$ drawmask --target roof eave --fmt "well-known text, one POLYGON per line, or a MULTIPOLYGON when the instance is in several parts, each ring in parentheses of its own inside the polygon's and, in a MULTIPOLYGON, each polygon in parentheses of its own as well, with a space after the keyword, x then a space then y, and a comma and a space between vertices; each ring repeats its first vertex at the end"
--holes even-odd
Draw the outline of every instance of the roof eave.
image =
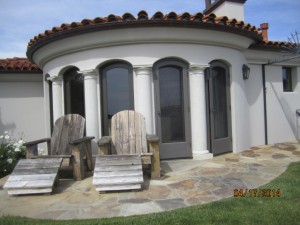
POLYGON ((255 31, 251 31, 236 27, 214 23, 204 22, 187 21, 169 20, 135 20, 133 21, 129 21, 117 22, 98 24, 88 25, 75 28, 61 32, 54 33, 39 40, 34 43, 28 48, 26 53, 29 60, 34 63, 33 56, 36 51, 42 47, 48 44, 59 40, 77 35, 85 34, 93 32, 115 29, 120 29, 146 27, 182 27, 200 29, 206 29, 219 31, 228 32, 248 37, 256 41, 262 41, 262 36, 255 31))

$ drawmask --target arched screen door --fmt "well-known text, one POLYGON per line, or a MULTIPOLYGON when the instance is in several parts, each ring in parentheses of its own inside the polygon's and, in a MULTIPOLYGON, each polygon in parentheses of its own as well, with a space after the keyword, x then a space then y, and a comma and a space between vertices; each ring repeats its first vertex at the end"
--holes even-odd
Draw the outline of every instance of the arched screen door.
POLYGON ((208 108, 209 128, 209 141, 210 149, 213 154, 220 154, 228 152, 232 152, 232 143, 231 120, 231 114, 230 93, 229 70, 227 66, 223 63, 219 62, 213 62, 210 68, 206 70, 206 80, 208 108))
POLYGON ((116 64, 112 64, 106 67, 101 71, 102 95, 102 117, 103 123, 102 130, 104 135, 110 135, 111 121, 112 116, 117 113, 123 110, 133 110, 134 108, 133 86, 133 82, 132 67, 129 65, 121 63, 116 64))
POLYGON ((192 154, 190 144, 190 131, 188 95, 187 86, 188 82, 187 75, 187 71, 184 64, 175 61, 164 61, 155 66, 155 76, 156 108, 157 112, 156 115, 157 133, 161 140, 160 151, 160 156, 162 159, 183 158, 192 157, 192 154))
POLYGON ((71 68, 65 72, 63 76, 64 86, 64 90, 65 110, 65 114, 78 114, 84 117, 85 119, 85 111, 84 90, 84 84, 83 77, 82 75, 78 73, 78 69, 76 68, 71 68))

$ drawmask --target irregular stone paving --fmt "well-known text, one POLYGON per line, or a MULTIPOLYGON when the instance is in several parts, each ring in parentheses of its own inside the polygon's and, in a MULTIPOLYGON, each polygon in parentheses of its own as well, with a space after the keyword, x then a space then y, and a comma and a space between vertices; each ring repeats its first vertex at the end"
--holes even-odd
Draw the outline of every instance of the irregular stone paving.
POLYGON ((141 191, 98 194, 92 184, 92 176, 80 182, 69 180, 60 180, 59 185, 55 187, 53 195, 8 196, 6 191, 2 189, 5 178, 0 181, 0 199, 1 203, 0 208, 0 215, 12 215, 36 218, 59 219, 74 219, 97 218, 124 216, 160 212, 214 201, 233 196, 234 189, 252 189, 267 183, 278 176, 285 171, 287 167, 291 162, 300 161, 300 143, 281 143, 270 146, 253 147, 241 153, 233 153, 221 155, 209 160, 202 161, 192 160, 182 160, 164 161, 161 163, 162 167, 162 178, 157 180, 150 180, 147 178, 141 191))

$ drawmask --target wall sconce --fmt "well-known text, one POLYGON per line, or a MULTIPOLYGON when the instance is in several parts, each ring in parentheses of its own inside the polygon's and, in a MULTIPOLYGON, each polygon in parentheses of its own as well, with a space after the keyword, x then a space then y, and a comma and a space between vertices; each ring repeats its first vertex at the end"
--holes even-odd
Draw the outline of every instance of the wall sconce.
POLYGON ((248 65, 244 64, 243 63, 242 70, 243 78, 244 80, 249 79, 250 69, 248 65))

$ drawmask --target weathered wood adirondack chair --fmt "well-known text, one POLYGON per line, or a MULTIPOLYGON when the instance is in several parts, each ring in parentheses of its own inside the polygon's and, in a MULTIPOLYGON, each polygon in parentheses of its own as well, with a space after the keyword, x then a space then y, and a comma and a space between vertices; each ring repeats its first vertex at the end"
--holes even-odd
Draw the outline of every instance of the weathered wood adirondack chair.
POLYGON ((75 180, 82 180, 84 177, 84 157, 86 157, 87 170, 93 170, 92 160, 91 141, 94 137, 83 137, 85 120, 82 116, 75 114, 71 114, 60 117, 56 120, 52 136, 53 137, 25 143, 27 152, 26 159, 19 161, 13 172, 8 179, 3 188, 8 190, 8 194, 22 194, 45 193, 51 193, 53 188, 54 183, 57 178, 57 174, 64 158, 68 158, 71 166, 73 166, 73 176, 75 180), (47 156, 38 156, 38 144, 42 143, 47 142, 48 151, 49 151, 47 156))
POLYGON ((151 177, 156 178, 160 177, 159 137, 152 135, 146 135, 145 118, 139 113, 127 110, 117 113, 112 117, 111 136, 106 136, 101 138, 98 143, 99 147, 94 172, 93 183, 96 187, 96 191, 111 191, 122 190, 141 189, 141 185, 143 182, 143 175, 142 164, 146 164, 151 165, 151 177))

